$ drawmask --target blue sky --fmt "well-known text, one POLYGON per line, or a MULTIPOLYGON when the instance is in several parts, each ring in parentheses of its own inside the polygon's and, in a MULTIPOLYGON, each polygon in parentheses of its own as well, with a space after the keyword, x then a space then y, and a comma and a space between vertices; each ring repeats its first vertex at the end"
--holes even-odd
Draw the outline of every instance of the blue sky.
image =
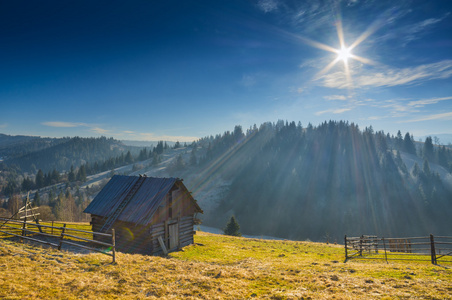
POLYGON ((288 1, 270 0, 248 1, 240 0, 220 1, 23 1, 0 1, 0 132, 13 135, 66 136, 103 136, 133 140, 171 140, 188 141, 234 129, 234 125, 250 126, 280 119, 316 125, 326 120, 345 120, 394 134, 399 130, 412 133, 416 138, 427 135, 452 134, 452 1, 360 1, 288 1), (337 59, 342 40, 345 49, 352 47, 346 61, 337 59))

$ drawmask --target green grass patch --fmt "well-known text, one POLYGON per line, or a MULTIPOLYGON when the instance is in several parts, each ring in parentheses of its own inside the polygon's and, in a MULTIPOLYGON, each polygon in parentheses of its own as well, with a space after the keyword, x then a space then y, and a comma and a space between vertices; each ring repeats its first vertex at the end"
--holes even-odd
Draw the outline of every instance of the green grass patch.
POLYGON ((36 299, 183 299, 310 299, 449 299, 452 292, 452 272, 449 266, 437 266, 421 262, 390 262, 366 260, 351 260, 344 264, 343 246, 308 242, 262 240, 231 237, 198 232, 195 237, 195 244, 173 253, 166 258, 122 253, 117 253, 117 263, 112 265, 110 257, 100 254, 77 254, 12 242, 8 240, 0 240, 0 287, 0 298, 11 299, 31 298, 36 299))

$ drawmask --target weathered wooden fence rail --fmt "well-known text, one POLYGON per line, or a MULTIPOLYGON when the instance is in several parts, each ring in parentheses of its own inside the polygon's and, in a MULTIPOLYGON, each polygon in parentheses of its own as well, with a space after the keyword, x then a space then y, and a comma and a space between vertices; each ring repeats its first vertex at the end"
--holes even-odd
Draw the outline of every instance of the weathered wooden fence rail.
POLYGON ((63 244, 101 253, 112 257, 112 262, 116 261, 115 233, 113 228, 111 233, 101 233, 67 227, 67 223, 59 223, 64 226, 54 226, 41 224, 38 222, 35 223, 5 218, 0 218, 0 222, 4 222, 0 227, 0 232, 7 236, 10 235, 20 237, 22 241, 24 239, 39 243, 48 245, 57 248, 61 250, 63 244), (102 236, 111 239, 111 243, 101 242, 92 238, 95 236, 102 236), (59 242, 39 240, 36 236, 42 236, 54 238, 59 238, 59 242), (91 247, 77 243, 77 241, 83 241, 88 243, 94 247, 91 247), (106 247, 108 249, 100 249, 96 246, 106 247))
POLYGON ((349 259, 370 259, 397 260, 424 261, 431 261, 432 264, 436 264, 439 262, 452 262, 452 260, 446 260, 452 257, 452 237, 444 236, 431 236, 421 237, 391 238, 378 238, 377 236, 363 235, 360 237, 349 237, 345 236, 345 262, 349 259))

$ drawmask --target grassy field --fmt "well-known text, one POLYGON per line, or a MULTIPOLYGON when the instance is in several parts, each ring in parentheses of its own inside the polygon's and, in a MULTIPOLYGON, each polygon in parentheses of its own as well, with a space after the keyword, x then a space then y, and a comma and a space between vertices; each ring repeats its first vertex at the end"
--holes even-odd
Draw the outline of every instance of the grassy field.
POLYGON ((277 241, 237 238, 198 232, 195 238, 195 245, 188 246, 181 251, 170 254, 168 258, 117 253, 117 264, 111 264, 111 258, 101 254, 78 254, 24 245, 6 240, 0 240, 0 299, 8 299, 189 299, 383 299, 452 299, 452 265, 435 266, 427 262, 390 262, 357 260, 344 263, 343 246, 309 242, 277 241))

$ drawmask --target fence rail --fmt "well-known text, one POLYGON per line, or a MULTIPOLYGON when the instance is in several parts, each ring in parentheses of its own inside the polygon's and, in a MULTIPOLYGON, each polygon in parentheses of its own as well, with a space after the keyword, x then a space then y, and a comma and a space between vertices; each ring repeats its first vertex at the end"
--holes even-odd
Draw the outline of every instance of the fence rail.
POLYGON ((0 222, 4 222, 0 226, 0 233, 13 236, 20 237, 23 243, 24 239, 58 248, 58 250, 61 250, 63 244, 64 244, 92 251, 99 252, 112 257, 113 264, 116 260, 115 233, 113 228, 110 233, 103 233, 67 227, 67 223, 58 223, 64 226, 53 226, 54 222, 52 221, 51 225, 40 224, 37 220, 36 223, 5 218, 0 218, 0 222), (111 244, 109 243, 98 241, 92 238, 96 235, 103 236, 111 239, 111 244), (45 241, 35 237, 42 236, 60 239, 58 243, 45 241), (93 246, 91 247, 77 243, 77 242, 84 241, 93 246), (97 248, 100 246, 107 247, 107 251, 97 248))
POLYGON ((347 237, 345 234, 345 261, 352 259, 368 259, 395 260, 428 261, 435 265, 439 262, 452 262, 452 260, 447 258, 452 258, 452 237, 444 236, 431 236, 421 237, 387 238, 368 235, 363 235, 359 237, 347 237))

